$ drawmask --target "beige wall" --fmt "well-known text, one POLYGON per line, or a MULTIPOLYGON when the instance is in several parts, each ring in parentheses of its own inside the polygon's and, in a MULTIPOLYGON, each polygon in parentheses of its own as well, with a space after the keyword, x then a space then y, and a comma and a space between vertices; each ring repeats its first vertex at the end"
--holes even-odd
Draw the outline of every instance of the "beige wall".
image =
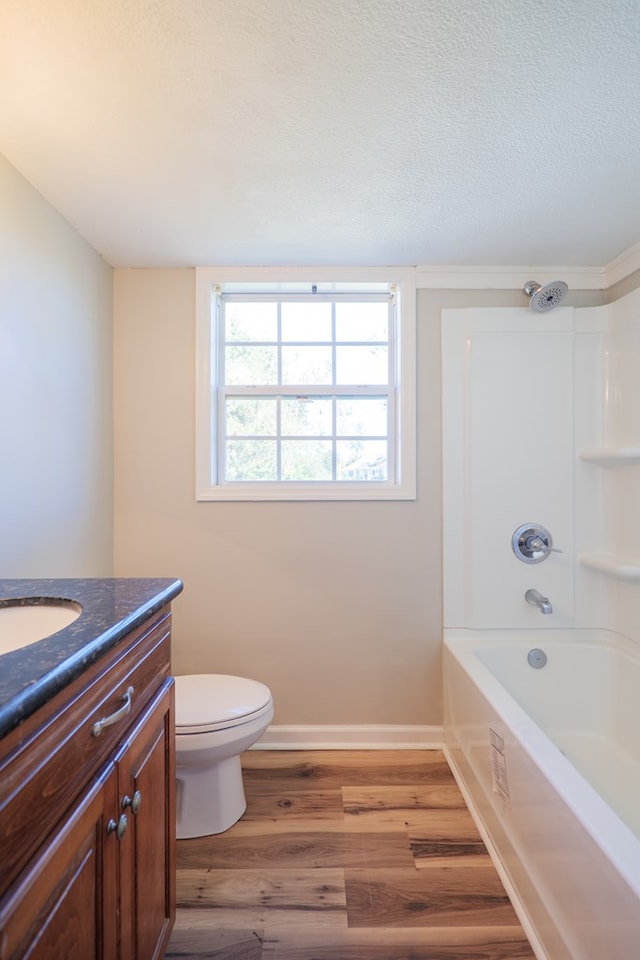
MULTIPOLYGON (((262 679, 274 692, 277 724, 439 724, 441 720, 440 644, 441 628, 440 356, 439 351, 440 311, 443 306, 523 305, 518 291, 420 291, 418 297, 418 500, 392 503, 262 503, 196 502, 194 498, 194 370, 195 278, 192 270, 115 270, 115 566, 117 576, 176 575, 185 581, 185 591, 175 603, 174 671, 178 672, 228 672, 262 679)), ((602 296, 587 294, 572 301, 598 303, 602 296)))
POLYGON ((2 425, 2 450, 0 476, 0 578, 110 575, 112 571, 112 293, 112 270, 104 261, 2 156, 0 158, 0 405, 2 425))

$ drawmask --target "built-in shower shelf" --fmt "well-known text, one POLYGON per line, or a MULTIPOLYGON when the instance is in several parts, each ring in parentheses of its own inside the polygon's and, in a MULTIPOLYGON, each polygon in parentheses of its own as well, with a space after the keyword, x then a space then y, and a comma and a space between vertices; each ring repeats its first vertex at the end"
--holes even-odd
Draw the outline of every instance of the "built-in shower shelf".
POLYGON ((640 581, 640 560, 636 563, 607 554, 583 554, 578 557, 579 562, 584 566, 616 579, 627 581, 640 581))
POLYGON ((640 464, 640 447, 613 447, 609 448, 593 448, 582 450, 579 454, 580 459, 597 464, 603 467, 613 469, 640 464))

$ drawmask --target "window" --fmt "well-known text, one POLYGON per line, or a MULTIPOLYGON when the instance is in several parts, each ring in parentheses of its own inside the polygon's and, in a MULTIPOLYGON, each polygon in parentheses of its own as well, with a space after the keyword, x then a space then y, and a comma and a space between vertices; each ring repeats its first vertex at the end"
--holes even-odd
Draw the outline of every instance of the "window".
POLYGON ((382 271, 348 271, 349 280, 339 277, 344 271, 286 270, 226 270, 197 270, 198 329, 197 344, 197 498, 201 500, 404 499, 415 497, 415 320, 415 289, 412 271, 397 271, 381 280, 382 271))

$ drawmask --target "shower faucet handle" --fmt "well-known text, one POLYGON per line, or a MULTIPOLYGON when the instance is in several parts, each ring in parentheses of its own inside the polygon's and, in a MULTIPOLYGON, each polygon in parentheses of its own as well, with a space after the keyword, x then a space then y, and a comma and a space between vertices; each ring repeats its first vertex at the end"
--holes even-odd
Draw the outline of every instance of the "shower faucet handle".
POLYGON ((551 552, 562 553, 561 549, 554 547, 552 537, 549 531, 540 524, 529 522, 518 527, 513 533, 511 542, 513 551, 517 558, 523 562, 531 564, 539 563, 548 557, 551 552))
POLYGON ((538 536, 533 537, 528 537, 526 541, 526 547, 533 552, 537 552, 541 551, 546 554, 552 552, 563 553, 562 549, 550 546, 545 540, 538 536))

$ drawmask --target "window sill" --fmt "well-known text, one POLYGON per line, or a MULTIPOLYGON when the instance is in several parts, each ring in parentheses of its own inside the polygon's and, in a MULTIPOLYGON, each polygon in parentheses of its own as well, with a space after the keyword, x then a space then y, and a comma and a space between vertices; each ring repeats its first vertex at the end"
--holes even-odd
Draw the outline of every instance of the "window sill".
POLYGON ((195 493, 197 501, 366 501, 416 500, 416 489, 408 485, 372 484, 341 484, 303 483, 290 485, 262 483, 248 483, 241 485, 224 485, 208 487, 195 493))

